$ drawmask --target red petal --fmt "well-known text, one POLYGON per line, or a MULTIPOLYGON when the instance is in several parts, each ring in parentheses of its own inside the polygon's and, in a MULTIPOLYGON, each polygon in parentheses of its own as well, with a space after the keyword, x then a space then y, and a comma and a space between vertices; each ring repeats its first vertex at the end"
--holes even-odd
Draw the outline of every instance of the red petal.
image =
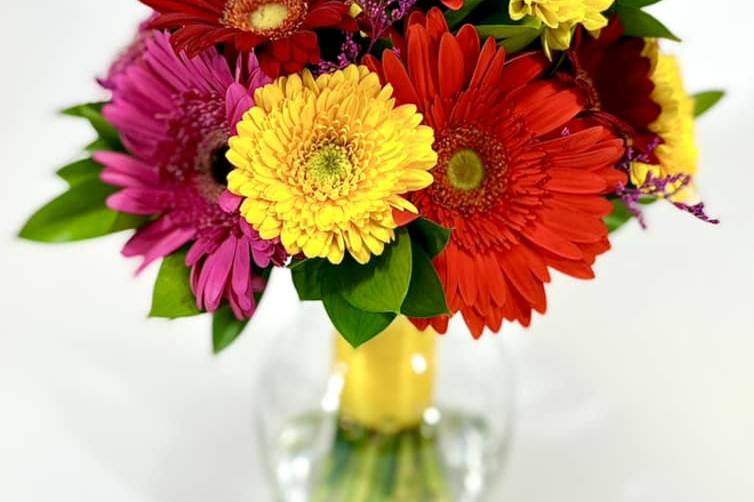
POLYGON ((461 90, 464 83, 464 76, 463 69, 459 63, 463 58, 463 54, 460 46, 456 40, 451 34, 446 32, 442 37, 440 43, 438 62, 439 85, 441 95, 448 98, 455 96, 461 90))
POLYGON ((442 2, 445 6, 454 11, 460 10, 464 5, 464 0, 442 0, 442 2))
POLYGON ((385 51, 383 57, 383 69, 386 81, 390 83, 394 89, 394 95, 399 105, 408 103, 415 104, 421 109, 423 108, 413 83, 406 70, 394 52, 390 51, 385 51))
POLYGON ((399 228, 407 225, 418 219, 420 215, 405 211, 402 211, 397 209, 393 209, 393 218, 399 228))

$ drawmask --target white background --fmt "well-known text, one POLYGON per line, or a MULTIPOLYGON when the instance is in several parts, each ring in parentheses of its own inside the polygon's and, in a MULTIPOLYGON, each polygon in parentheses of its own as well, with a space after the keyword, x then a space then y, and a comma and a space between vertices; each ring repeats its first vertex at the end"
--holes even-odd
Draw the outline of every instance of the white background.
MULTIPOLYGON (((54 115, 56 108, 101 97, 91 77, 101 73, 145 12, 134 0, 18 1, 2 0, 0 101, 0 500, 11 502, 163 502, 265 502, 271 498, 261 476, 250 423, 254 377, 266 347, 274 343, 275 323, 297 305, 285 276, 278 276, 259 316, 240 342, 220 358, 211 358, 207 318, 171 323, 146 320, 155 269, 134 280, 135 264, 118 256, 125 235, 82 244, 50 247, 15 241, 14 234, 32 210, 64 188, 52 169, 74 159, 91 134, 82 123, 54 115)), ((743 0, 667 0, 655 10, 687 43, 666 47, 682 56, 690 90, 726 87, 730 97, 698 125, 704 165, 699 182, 711 212, 725 222, 713 228, 664 206, 651 209, 651 229, 644 233, 634 224, 614 238, 614 250, 599 261, 597 281, 582 283, 558 277, 549 289, 550 311, 528 333, 511 326, 501 337, 520 365, 522 384, 518 431, 510 467, 496 501, 653 502, 754 501, 754 367, 754 233, 752 229, 754 77, 750 55, 754 7, 743 0)))

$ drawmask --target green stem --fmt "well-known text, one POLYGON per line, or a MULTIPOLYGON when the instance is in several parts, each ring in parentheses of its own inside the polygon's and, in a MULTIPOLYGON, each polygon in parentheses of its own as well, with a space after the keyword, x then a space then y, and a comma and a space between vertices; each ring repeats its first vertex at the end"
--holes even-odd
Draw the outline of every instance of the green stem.
POLYGON ((425 500, 435 502, 450 502, 451 500, 440 459, 436 446, 436 439, 422 438, 418 441, 420 441, 421 456, 420 463, 423 469, 423 477, 427 491, 425 500))
POLYGON ((401 434, 399 446, 395 489, 393 501, 398 502, 415 502, 419 500, 420 490, 417 482, 416 455, 416 444, 413 432, 405 432, 401 434))
POLYGON ((354 463, 353 474, 346 487, 344 495, 343 502, 367 502, 374 479, 374 466, 377 458, 379 441, 374 437, 370 437, 365 441, 366 445, 360 449, 358 457, 354 463))

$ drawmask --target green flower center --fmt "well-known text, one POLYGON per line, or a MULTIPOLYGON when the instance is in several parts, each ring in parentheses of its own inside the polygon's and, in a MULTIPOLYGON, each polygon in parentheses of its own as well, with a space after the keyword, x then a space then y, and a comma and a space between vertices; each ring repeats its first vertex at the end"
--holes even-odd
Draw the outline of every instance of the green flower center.
POLYGON ((313 179, 323 185, 331 185, 335 182, 342 179, 353 169, 353 165, 350 160, 347 150, 341 146, 333 145, 324 145, 311 154, 307 163, 307 168, 313 179))
POLYGON ((473 149, 464 148, 454 153, 448 162, 447 169, 447 177, 451 186, 461 191, 469 192, 480 188, 485 176, 485 166, 480 156, 473 149))

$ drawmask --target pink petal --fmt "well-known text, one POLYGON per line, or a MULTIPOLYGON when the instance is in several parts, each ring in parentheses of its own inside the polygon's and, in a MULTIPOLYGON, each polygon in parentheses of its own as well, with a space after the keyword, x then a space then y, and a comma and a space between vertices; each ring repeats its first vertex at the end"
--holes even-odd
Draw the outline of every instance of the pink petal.
POLYGON ((221 195, 218 201, 218 204, 222 210, 230 214, 237 212, 243 202, 243 198, 235 195, 226 189, 221 195))
POLYGON ((250 244, 248 238, 243 237, 238 240, 233 267, 232 284, 232 288, 238 295, 242 295, 248 291, 251 277, 250 244))

